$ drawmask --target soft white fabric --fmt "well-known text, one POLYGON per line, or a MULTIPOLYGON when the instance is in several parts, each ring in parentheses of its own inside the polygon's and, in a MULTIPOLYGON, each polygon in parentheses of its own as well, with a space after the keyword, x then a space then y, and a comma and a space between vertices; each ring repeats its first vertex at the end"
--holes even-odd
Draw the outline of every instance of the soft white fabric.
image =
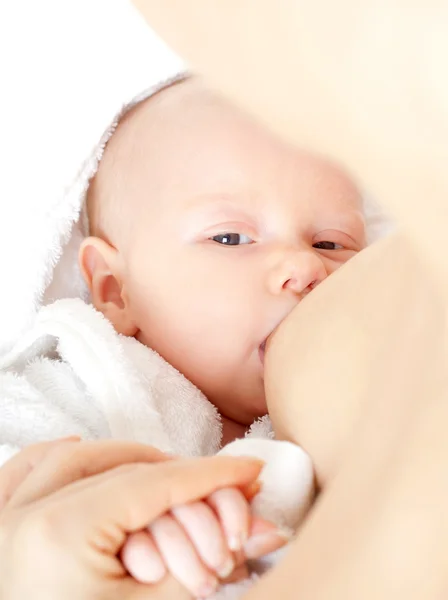
POLYGON ((217 411, 196 388, 158 355, 132 338, 117 335, 111 324, 99 313, 79 299, 66 299, 42 308, 38 314, 35 324, 0 362, 1 375, 0 416, 0 441, 19 448, 28 443, 77 433, 85 439, 113 438, 130 440, 155 446, 163 451, 189 456, 213 455, 220 449, 221 425, 217 411))
MULTIPOLYGON (((78 299, 66 299, 42 308, 33 326, 0 362, 0 460, 4 461, 24 445, 75 433, 89 440, 112 438, 146 443, 167 452, 185 456, 203 456, 217 454, 221 445, 221 420, 217 410, 196 387, 157 354, 134 339, 118 335, 108 321, 91 306, 78 299)), ((308 509, 313 495, 313 469, 309 457, 296 445, 273 440, 269 419, 265 417, 254 424, 245 439, 235 441, 220 451, 225 454, 256 456, 266 461, 261 477, 262 489, 253 502, 254 512, 292 534, 296 531, 308 509)), ((216 597, 237 598, 246 587, 247 582, 226 587, 216 597)), ((252 566, 258 574, 271 565, 271 561, 258 561, 252 566)))

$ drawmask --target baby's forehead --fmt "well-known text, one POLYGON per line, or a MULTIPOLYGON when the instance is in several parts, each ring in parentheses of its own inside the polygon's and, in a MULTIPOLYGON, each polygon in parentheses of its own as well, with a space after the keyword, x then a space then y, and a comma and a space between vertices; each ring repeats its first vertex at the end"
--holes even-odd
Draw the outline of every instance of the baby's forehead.
MULTIPOLYGON (((243 137, 248 143, 247 150, 255 143, 258 148, 265 143, 269 150, 268 157, 273 156, 272 149, 281 151, 282 143, 240 111, 205 87, 200 79, 193 77, 171 86, 133 108, 122 120, 106 148, 95 183, 90 194, 91 204, 98 206, 104 223, 122 221, 126 212, 126 220, 135 220, 143 209, 149 208, 153 197, 153 189, 144 194, 145 187, 176 179, 178 170, 189 171, 187 177, 197 185, 197 179, 207 179, 207 173, 202 169, 192 174, 192 164, 189 157, 183 162, 180 154, 175 153, 175 148, 186 146, 194 151, 199 144, 206 155, 219 152, 218 147, 223 136, 228 138, 227 129, 231 129, 238 138, 243 137), (219 136, 215 135, 219 128, 219 136)), ((340 172, 336 166, 327 169, 322 161, 323 170, 317 175, 327 179, 337 178, 340 172)), ((294 149, 293 153, 297 156, 297 162, 314 159, 307 153, 294 149)), ((362 205, 360 194, 350 194, 354 205, 362 205)), ((216 171, 225 171, 227 163, 218 163, 219 169, 215 164, 216 160, 213 164, 216 171)), ((180 204, 188 204, 191 200, 188 194, 179 198, 180 204)), ((245 162, 247 152, 240 151, 245 155, 238 154, 230 162, 237 163, 239 156, 245 162)), ((222 199, 216 197, 216 203, 222 203, 222 199)), ((238 202, 238 195, 232 200, 238 202)), ((227 192, 224 188, 222 196, 227 192)))

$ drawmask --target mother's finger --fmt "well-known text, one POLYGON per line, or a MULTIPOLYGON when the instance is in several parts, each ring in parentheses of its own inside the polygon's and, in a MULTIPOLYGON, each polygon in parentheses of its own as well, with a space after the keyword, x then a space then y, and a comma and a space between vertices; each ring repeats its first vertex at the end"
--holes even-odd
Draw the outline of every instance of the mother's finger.
POLYGON ((0 468, 0 512, 6 505, 12 496, 23 482, 35 468, 39 464, 57 447, 73 444, 80 441, 79 436, 71 436, 69 437, 31 445, 20 451, 0 468))
POLYGON ((76 481, 85 479, 127 463, 148 463, 169 460, 169 456, 152 447, 141 444, 128 442, 119 442, 112 440, 85 442, 78 444, 57 444, 50 447, 40 461, 38 468, 28 470, 26 477, 22 477, 20 485, 10 499, 8 506, 15 507, 24 505, 46 496, 76 481))
POLYGON ((54 494, 41 506, 46 512, 52 531, 71 539, 72 546, 85 543, 86 536, 102 552, 115 556, 123 545, 127 534, 144 529, 158 517, 175 506, 203 498, 219 488, 231 486, 245 486, 257 478, 263 466, 261 461, 251 458, 219 456, 210 458, 165 461, 161 464, 137 464, 124 466, 73 484, 54 494), (73 512, 83 517, 76 522, 66 517, 73 512))

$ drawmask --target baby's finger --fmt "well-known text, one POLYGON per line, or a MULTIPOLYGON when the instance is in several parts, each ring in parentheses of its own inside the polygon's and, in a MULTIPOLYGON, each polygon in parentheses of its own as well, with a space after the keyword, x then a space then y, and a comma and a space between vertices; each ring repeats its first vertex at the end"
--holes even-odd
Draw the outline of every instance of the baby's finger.
POLYGON ((236 567, 234 571, 230 574, 230 576, 220 583, 225 584, 234 583, 242 581, 248 578, 250 575, 249 569, 247 565, 247 559, 245 562, 238 567, 236 567))
POLYGON ((216 590, 218 584, 217 579, 203 564, 186 533, 179 523, 170 515, 163 515, 150 525, 149 530, 166 565, 171 574, 191 592, 194 596, 203 598, 208 596, 216 590))
POLYGON ((246 563, 247 559, 258 559, 286 545, 291 539, 291 533, 277 528, 275 525, 257 516, 252 516, 249 528, 248 539, 240 550, 233 553, 234 570, 230 576, 226 578, 226 583, 241 579, 239 571, 246 563))
POLYGON ((240 488, 244 496, 249 502, 261 491, 262 486, 261 481, 257 480, 249 484, 240 488))
POLYGON ((161 581, 167 572, 167 570, 158 550, 149 532, 145 531, 141 531, 130 535, 126 541, 120 553, 120 557, 124 566, 130 575, 137 581, 144 584, 153 584, 161 581))
POLYGON ((185 530, 205 565, 215 572, 216 572, 220 579, 226 579, 234 569, 234 562, 222 529, 214 512, 205 502, 194 502, 194 503, 182 505, 172 509, 172 514, 185 530))
POLYGON ((244 546, 244 554, 246 559, 257 559, 267 555, 279 549, 287 544, 291 540, 291 536, 290 532, 279 529, 274 525, 267 521, 258 517, 253 517, 248 540, 244 546))
POLYGON ((235 488, 224 488, 212 493, 207 499, 207 501, 217 514, 223 529, 226 535, 228 546, 233 552, 237 552, 242 549, 248 538, 251 521, 250 507, 248 502, 241 491, 235 488))

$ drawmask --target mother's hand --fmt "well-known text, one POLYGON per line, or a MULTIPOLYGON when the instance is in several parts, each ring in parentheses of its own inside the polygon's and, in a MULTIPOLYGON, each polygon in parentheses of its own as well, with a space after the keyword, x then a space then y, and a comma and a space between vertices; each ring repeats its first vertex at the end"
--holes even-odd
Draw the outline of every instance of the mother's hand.
POLYGON ((188 593, 173 579, 167 578, 159 584, 150 586, 139 584, 127 574, 118 557, 127 536, 142 529, 173 506, 199 499, 218 488, 229 486, 246 486, 257 478, 262 465, 256 460, 225 457, 205 459, 166 461, 161 453, 151 448, 136 444, 113 442, 78 443, 72 439, 29 447, 0 469, 0 597, 15 600, 32 597, 36 600, 116 598, 122 600, 141 598, 189 598, 188 593))

